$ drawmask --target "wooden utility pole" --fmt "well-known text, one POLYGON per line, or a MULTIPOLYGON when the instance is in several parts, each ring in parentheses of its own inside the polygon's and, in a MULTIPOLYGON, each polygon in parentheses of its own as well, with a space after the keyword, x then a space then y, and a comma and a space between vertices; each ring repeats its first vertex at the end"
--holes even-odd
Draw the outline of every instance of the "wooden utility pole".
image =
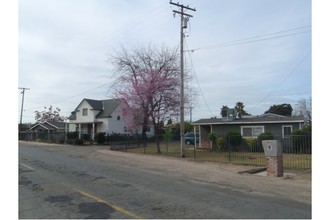
POLYGON ((30 88, 28 88, 20 87, 18 88, 22 90, 21 95, 22 93, 22 102, 21 107, 20 122, 20 131, 22 128, 22 120, 23 110, 24 100, 25 90, 30 90, 30 88))
POLYGON ((174 14, 178 14, 181 16, 180 37, 180 88, 180 141, 181 153, 181 157, 185 157, 184 146, 184 70, 183 49, 183 42, 184 36, 183 29, 188 27, 187 26, 187 22, 189 18, 189 17, 193 17, 192 15, 185 13, 184 14, 184 9, 190 10, 192 11, 196 11, 196 9, 190 8, 189 5, 185 6, 181 4, 170 1, 170 4, 180 7, 180 11, 173 10, 174 14))

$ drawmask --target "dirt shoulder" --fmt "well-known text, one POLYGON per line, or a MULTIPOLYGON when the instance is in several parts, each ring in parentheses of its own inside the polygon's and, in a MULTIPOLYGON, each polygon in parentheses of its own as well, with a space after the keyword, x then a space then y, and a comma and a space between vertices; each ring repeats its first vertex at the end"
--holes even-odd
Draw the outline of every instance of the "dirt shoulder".
POLYGON ((269 194, 280 197, 284 197, 306 203, 311 203, 311 171, 284 171, 295 175, 284 175, 284 177, 272 177, 263 175, 249 174, 238 174, 242 171, 254 168, 250 166, 241 166, 229 164, 209 162, 202 162, 192 161, 186 158, 173 158, 162 156, 145 155, 113 151, 106 149, 101 149, 96 151, 97 153, 90 155, 95 159, 105 161, 110 158, 117 160, 128 166, 140 167, 153 172, 161 172, 166 173, 195 181, 218 184, 224 187, 228 187, 232 189, 251 193, 264 194, 269 194))

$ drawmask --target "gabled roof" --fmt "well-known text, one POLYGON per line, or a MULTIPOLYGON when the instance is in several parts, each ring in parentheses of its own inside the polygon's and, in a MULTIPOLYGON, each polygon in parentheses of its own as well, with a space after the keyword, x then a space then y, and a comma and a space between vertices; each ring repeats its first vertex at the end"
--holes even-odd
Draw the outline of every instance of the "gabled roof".
POLYGON ((68 119, 72 120, 76 120, 76 111, 77 109, 83 101, 85 101, 91 106, 93 110, 97 110, 101 111, 96 115, 96 118, 108 118, 112 113, 118 106, 121 102, 127 102, 123 99, 112 99, 100 100, 86 99, 86 98, 82 100, 75 110, 75 111, 72 112, 68 119))
POLYGON ((102 108, 102 101, 98 100, 88 99, 84 98, 77 106, 75 109, 75 112, 81 104, 85 101, 93 108, 91 109, 98 110, 102 110, 103 106, 102 108))
POLYGON ((39 126, 46 130, 58 130, 65 129, 65 122, 53 122, 48 121, 44 122, 39 122, 28 130, 34 130, 39 126))
POLYGON ((98 100, 87 99, 83 99, 86 100, 89 105, 95 110, 103 110, 103 106, 102 101, 98 100))
POLYGON ((52 121, 45 121, 47 122, 43 122, 46 124, 57 129, 65 129, 65 124, 67 123, 63 122, 59 122, 55 121, 51 122, 52 121))
POLYGON ((102 100, 103 107, 103 111, 102 111, 95 117, 98 118, 102 118, 109 117, 112 113, 123 100, 124 99, 110 99, 106 100, 102 100))
POLYGON ((303 123, 304 121, 304 116, 295 116, 289 117, 280 115, 272 114, 265 114, 263 115, 257 116, 253 116, 238 118, 232 120, 225 118, 219 118, 201 119, 192 123, 194 125, 203 125, 228 124, 264 124, 285 123, 303 123))
POLYGON ((76 120, 76 112, 74 111, 72 113, 71 111, 71 115, 67 118, 70 120, 76 120))

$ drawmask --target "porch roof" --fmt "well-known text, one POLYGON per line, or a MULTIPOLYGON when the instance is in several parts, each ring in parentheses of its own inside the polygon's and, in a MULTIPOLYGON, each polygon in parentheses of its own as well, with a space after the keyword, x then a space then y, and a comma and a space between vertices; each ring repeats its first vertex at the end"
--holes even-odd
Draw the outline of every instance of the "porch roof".
POLYGON ((104 122, 102 121, 89 121, 85 122, 77 121, 69 121, 71 122, 67 122, 67 124, 91 124, 95 123, 96 124, 100 124, 104 122))

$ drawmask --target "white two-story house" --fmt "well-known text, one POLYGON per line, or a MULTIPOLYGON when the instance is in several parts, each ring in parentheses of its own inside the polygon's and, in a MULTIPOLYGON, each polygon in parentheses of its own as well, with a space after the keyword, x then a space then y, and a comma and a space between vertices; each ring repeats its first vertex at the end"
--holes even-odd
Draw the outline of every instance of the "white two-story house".
MULTIPOLYGON (((95 134, 99 132, 104 132, 108 134, 117 133, 122 134, 126 134, 139 133, 140 129, 132 130, 132 120, 130 114, 127 114, 127 110, 129 107, 127 103, 124 99, 109 99, 103 100, 83 99, 73 112, 71 114, 69 118, 69 132, 77 131, 80 138, 87 135, 90 139, 94 139, 95 134)), ((147 136, 152 136, 152 130, 147 136)))

